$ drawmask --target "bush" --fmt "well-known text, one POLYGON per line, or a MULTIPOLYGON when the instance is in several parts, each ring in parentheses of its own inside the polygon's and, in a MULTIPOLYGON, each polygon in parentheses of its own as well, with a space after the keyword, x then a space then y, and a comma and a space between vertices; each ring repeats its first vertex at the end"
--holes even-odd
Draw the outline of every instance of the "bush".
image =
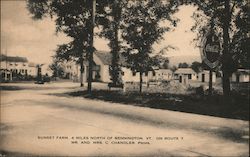
POLYGON ((204 94, 204 87, 202 86, 198 87, 195 89, 196 96, 197 95, 204 96, 205 92, 204 94))

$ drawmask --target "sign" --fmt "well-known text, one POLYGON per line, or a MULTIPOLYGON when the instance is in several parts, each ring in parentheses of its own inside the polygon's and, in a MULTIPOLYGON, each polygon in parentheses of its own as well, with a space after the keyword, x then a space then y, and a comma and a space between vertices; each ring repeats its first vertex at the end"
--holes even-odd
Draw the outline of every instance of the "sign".
POLYGON ((220 57, 221 55, 221 47, 219 39, 216 35, 209 32, 205 37, 202 42, 203 46, 201 49, 201 55, 202 59, 204 62, 206 64, 212 69, 216 68, 218 66, 220 57))

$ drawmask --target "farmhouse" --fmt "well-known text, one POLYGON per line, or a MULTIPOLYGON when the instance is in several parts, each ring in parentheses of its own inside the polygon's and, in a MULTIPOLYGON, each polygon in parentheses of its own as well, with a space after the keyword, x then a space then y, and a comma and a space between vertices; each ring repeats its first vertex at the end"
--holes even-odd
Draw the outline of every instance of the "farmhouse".
POLYGON ((26 57, 12 56, 1 55, 0 58, 0 65, 1 69, 0 70, 1 76, 1 80, 10 81, 14 80, 12 79, 23 78, 30 76, 35 77, 36 73, 36 65, 35 67, 34 63, 29 63, 26 57))
MULTIPOLYGON (((105 83, 111 82, 111 77, 109 71, 111 65, 112 59, 112 54, 106 51, 95 51, 93 54, 93 65, 94 63, 93 70, 93 80, 99 82, 107 82, 105 83)), ((124 57, 120 56, 119 63, 121 66, 121 81, 124 82, 138 82, 140 81, 139 72, 135 72, 126 67, 127 64, 124 57)), ((155 80, 158 78, 163 77, 166 79, 170 78, 170 76, 169 71, 166 71, 162 69, 159 69, 153 70, 153 67, 152 70, 147 72, 143 72, 143 82, 147 82, 151 80, 155 80), (157 76, 155 75, 160 74, 157 76)), ((69 77, 67 78, 74 80, 79 80, 80 76, 80 66, 76 64, 74 63, 76 62, 64 62, 63 65, 65 72, 69 77)), ((86 82, 88 77, 88 62, 84 60, 84 66, 83 81, 86 82)))

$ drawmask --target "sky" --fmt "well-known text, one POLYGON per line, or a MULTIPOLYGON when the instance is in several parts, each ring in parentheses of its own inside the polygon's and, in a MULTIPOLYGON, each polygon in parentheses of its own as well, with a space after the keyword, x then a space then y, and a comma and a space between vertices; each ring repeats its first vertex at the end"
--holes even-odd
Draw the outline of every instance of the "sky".
MULTIPOLYGON (((16 56, 27 57, 30 62, 42 64, 48 64, 52 61, 52 57, 55 53, 58 44, 68 43, 71 40, 62 33, 56 34, 55 31, 55 25, 54 21, 48 18, 41 20, 32 20, 31 15, 26 8, 26 2, 18 0, 1 0, 1 53, 6 54, 10 56, 16 56)), ((195 47, 191 41, 195 38, 195 34, 189 30, 194 25, 194 21, 191 17, 195 9, 191 6, 181 6, 180 11, 175 14, 176 17, 180 19, 180 21, 175 29, 170 32, 164 34, 164 39, 157 43, 153 45, 154 52, 159 52, 164 46, 170 45, 175 47, 178 49, 169 51, 165 55, 169 57, 174 56, 199 56, 200 54, 199 49, 195 47)), ((108 42, 107 40, 102 39, 95 37, 94 41, 94 45, 97 50, 109 51, 108 42)))

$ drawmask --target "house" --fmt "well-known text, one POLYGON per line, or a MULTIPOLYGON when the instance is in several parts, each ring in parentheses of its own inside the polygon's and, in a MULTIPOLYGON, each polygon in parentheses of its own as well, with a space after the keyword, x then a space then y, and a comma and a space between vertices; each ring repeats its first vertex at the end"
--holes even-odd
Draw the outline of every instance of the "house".
POLYGON ((231 78, 231 82, 237 82, 235 83, 246 82, 250 82, 250 69, 238 69, 237 71, 232 74, 231 78))
POLYGON ((189 68, 181 68, 177 69, 174 73, 174 79, 180 80, 178 81, 181 83, 187 84, 189 80, 197 80, 197 74, 193 69, 189 68))
MULTIPOLYGON (((109 72, 109 68, 111 64, 112 58, 112 57, 111 53, 104 51, 95 51, 93 54, 94 65, 93 68, 93 79, 97 81, 107 82, 111 82, 111 78, 109 72)), ((86 68, 87 69, 88 69, 87 65, 86 68)), ((86 71, 87 73, 87 70, 86 71)))
POLYGON ((156 80, 161 81, 168 81, 172 79, 173 77, 173 72, 169 69, 157 69, 155 70, 156 76, 156 80))
MULTIPOLYGON (((203 82, 207 82, 205 83, 209 82, 209 70, 203 70, 199 73, 198 73, 197 77, 198 81, 203 82)), ((216 73, 214 72, 212 72, 212 82, 215 83, 216 81, 216 73)))
POLYGON ((37 74, 37 65, 34 63, 30 63, 26 57, 12 56, 8 56, 0 54, 0 72, 1 80, 8 81, 23 79, 23 80, 31 78, 35 78, 37 74))
MULTIPOLYGON (((36 68, 29 65, 27 58, 23 57, 15 56, 11 56, 1 55, 0 57, 0 61, 1 69, 0 67, 1 73, 1 80, 10 81, 14 79, 20 79, 25 78, 31 74, 32 73, 28 73, 36 68)), ((32 74, 34 73, 33 71, 32 74)))
POLYGON ((76 82, 77 81, 79 81, 80 71, 80 65, 77 64, 73 61, 64 61, 64 62, 60 64, 64 71, 64 78, 69 79, 70 79, 76 82))
MULTIPOLYGON (((92 77, 93 75, 93 81, 107 82, 111 82, 111 78, 109 70, 111 65, 112 59, 112 54, 106 51, 95 51, 93 54, 93 72, 92 77)), ((125 58, 120 56, 119 63, 121 66, 121 81, 124 82, 139 82, 140 80, 139 72, 134 72, 130 69, 126 67, 127 63, 126 64, 125 58)), ((69 73, 70 76, 76 74, 79 79, 80 77, 80 66, 75 63, 68 62, 63 64, 66 70, 66 73, 69 73), (77 67, 79 68, 74 68, 77 67)), ((143 73, 143 81, 146 82, 151 81, 149 80, 155 79, 156 75, 156 73, 153 69, 152 71, 146 72, 143 73)), ((84 61, 84 66, 83 81, 86 82, 88 77, 88 61, 84 61)))
MULTIPOLYGON (((95 51, 93 54, 93 62, 92 75, 93 81, 102 82, 111 82, 110 74, 109 73, 109 69, 111 62, 112 57, 110 53, 105 51, 95 51)), ((79 81, 81 76, 80 69, 80 64, 76 64, 75 61, 67 61, 69 62, 64 62, 60 65, 64 68, 66 78, 68 78, 75 81, 79 81)), ((89 65, 88 61, 83 61, 83 82, 87 82, 88 74, 88 65, 89 65)))
POLYGON ((37 64, 36 64, 32 62, 28 63, 28 75, 33 76, 31 77, 36 77, 37 75, 37 64))
MULTIPOLYGON (((122 67, 121 70, 122 68, 122 80, 124 83, 127 82, 140 82, 140 74, 139 72, 135 72, 130 69, 126 67, 122 67)), ((142 74, 142 78, 143 82, 147 83, 148 82, 154 80, 156 81, 156 72, 152 69, 151 71, 145 72, 142 74)))

